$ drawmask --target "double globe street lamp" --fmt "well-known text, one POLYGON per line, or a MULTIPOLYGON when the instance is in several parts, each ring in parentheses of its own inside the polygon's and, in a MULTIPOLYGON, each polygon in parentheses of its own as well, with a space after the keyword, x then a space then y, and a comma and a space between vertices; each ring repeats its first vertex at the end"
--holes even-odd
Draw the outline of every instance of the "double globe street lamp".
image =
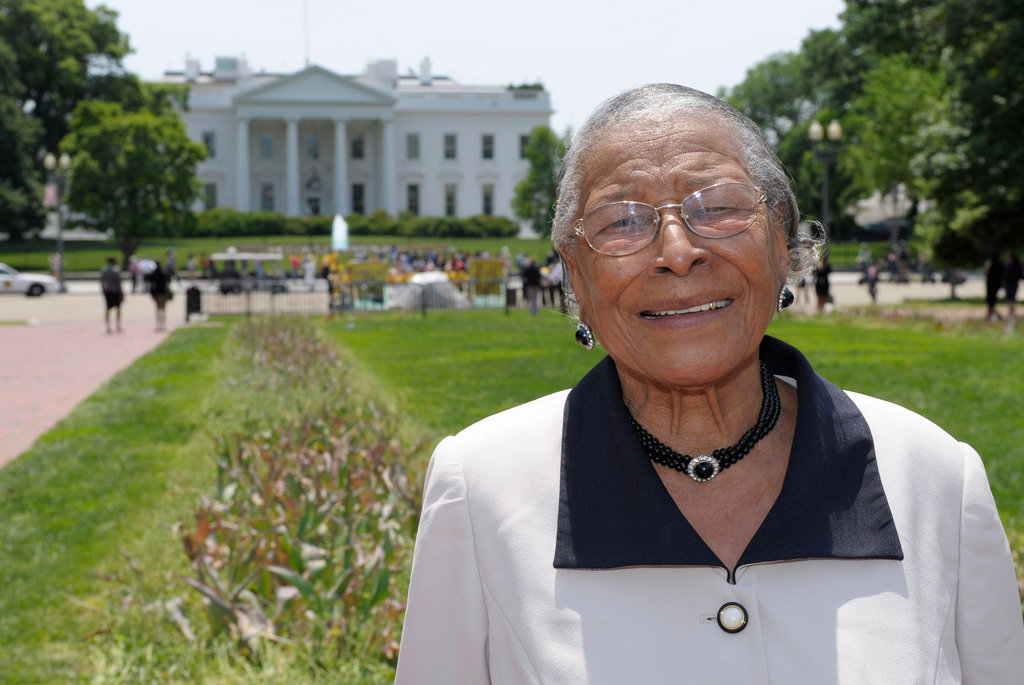
POLYGON ((56 197, 52 200, 57 214, 57 277, 60 284, 60 292, 66 292, 64 261, 63 221, 63 196, 68 172, 71 166, 71 157, 66 153, 62 153, 58 159, 51 153, 46 153, 43 162, 48 174, 47 185, 56 188, 56 197))
POLYGON ((818 120, 814 120, 810 125, 808 133, 810 139, 814 144, 814 151, 815 157, 821 160, 823 168, 823 176, 821 221, 826 239, 830 239, 829 188, 829 165, 836 159, 838 142, 842 139, 843 131, 842 127, 838 121, 833 119, 826 129, 818 120))

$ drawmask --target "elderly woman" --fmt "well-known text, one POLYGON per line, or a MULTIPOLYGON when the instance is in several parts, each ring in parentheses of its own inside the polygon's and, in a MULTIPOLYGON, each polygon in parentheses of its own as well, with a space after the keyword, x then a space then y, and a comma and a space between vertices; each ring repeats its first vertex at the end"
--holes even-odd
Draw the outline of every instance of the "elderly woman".
POLYGON ((785 171, 752 122, 718 99, 680 86, 653 84, 605 102, 577 132, 562 164, 553 240, 566 265, 580 318, 577 339, 589 349, 597 341, 609 353, 573 388, 503 412, 440 442, 429 468, 398 668, 398 683, 1017 683, 1024 672, 1024 628, 1009 548, 977 452, 906 409, 837 388, 816 374, 798 350, 764 335, 771 318, 793 299, 785 285, 813 267, 817 250, 797 232, 798 211, 785 171))

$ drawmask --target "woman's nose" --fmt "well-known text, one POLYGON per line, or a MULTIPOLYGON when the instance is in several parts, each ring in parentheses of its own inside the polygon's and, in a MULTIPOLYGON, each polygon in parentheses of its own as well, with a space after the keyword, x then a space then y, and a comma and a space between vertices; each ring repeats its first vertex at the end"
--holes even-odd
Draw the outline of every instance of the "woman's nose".
POLYGON ((700 243, 702 239, 690 230, 681 215, 679 208, 660 211, 660 235, 658 255, 652 263, 653 267, 659 270, 669 270, 680 275, 689 273, 694 267, 708 262, 709 254, 700 243))

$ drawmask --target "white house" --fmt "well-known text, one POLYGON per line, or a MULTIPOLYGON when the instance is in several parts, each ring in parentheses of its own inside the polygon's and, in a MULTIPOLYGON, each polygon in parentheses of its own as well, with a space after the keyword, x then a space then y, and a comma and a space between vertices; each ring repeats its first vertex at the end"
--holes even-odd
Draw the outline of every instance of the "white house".
POLYGON ((515 186, 528 172, 522 149, 533 127, 548 124, 552 112, 549 94, 539 87, 464 86, 447 77, 432 75, 429 58, 424 60, 418 72, 399 76, 395 59, 370 62, 362 75, 344 76, 314 65, 292 74, 252 73, 243 58, 218 57, 213 72, 200 71, 198 60, 187 59, 184 72, 166 72, 164 81, 190 85, 189 110, 182 115, 189 136, 207 146, 210 155, 198 166, 206 207, 223 206, 245 211, 270 210, 290 215, 369 213, 381 207, 394 215, 405 211, 432 216, 513 215, 510 205, 515 186))

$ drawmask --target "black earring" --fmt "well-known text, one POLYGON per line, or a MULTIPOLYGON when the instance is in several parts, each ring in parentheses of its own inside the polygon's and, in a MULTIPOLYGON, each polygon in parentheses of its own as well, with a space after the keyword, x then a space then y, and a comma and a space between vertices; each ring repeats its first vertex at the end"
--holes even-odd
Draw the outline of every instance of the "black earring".
POLYGON ((784 284, 779 292, 777 306, 777 310, 780 314, 785 309, 791 306, 795 300, 795 296, 788 286, 784 284))
POLYGON ((592 331, 586 323, 580 321, 575 334, 576 341, 582 346, 588 350, 593 350, 595 342, 592 331))

